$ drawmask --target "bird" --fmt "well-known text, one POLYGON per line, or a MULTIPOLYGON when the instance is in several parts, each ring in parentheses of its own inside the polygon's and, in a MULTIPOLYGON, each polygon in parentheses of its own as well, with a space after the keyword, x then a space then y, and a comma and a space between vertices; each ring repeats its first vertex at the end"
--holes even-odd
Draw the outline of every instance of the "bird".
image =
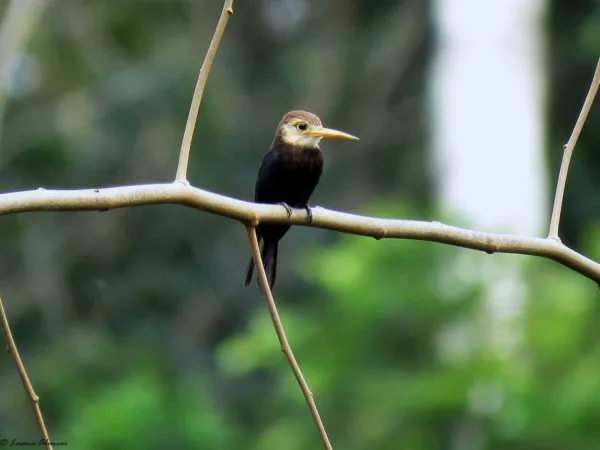
MULTIPOLYGON (((285 207, 289 218, 293 208, 303 208, 308 212, 308 222, 312 222, 312 211, 308 202, 321 177, 324 160, 319 144, 322 138, 358 140, 356 136, 340 131, 323 127, 321 120, 313 113, 297 110, 285 114, 279 124, 270 149, 263 157, 256 181, 254 199, 255 203, 279 204, 285 207)), ((259 224, 256 229, 258 240, 263 243, 261 254, 270 289, 274 288, 277 272, 278 248, 279 242, 289 229, 291 225, 283 224, 259 224)), ((244 286, 249 285, 253 277, 254 267, 253 259, 251 257, 244 286)))

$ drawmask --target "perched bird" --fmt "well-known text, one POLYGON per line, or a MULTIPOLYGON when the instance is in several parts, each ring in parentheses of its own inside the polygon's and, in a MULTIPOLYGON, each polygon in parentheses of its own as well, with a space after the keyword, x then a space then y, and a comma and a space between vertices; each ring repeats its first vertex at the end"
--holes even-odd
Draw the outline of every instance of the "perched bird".
MULTIPOLYGON (((280 122, 270 150, 264 156, 259 170, 255 188, 255 202, 260 203, 280 204, 285 207, 289 217, 293 208, 303 208, 307 210, 309 221, 313 220, 308 201, 319 181, 322 171, 324 159, 318 144, 322 138, 359 139, 355 136, 339 131, 323 127, 320 119, 314 114, 303 111, 293 111, 286 114, 280 122)), ((258 240, 263 242, 261 256, 271 289, 275 285, 279 242, 289 229, 291 225, 271 224, 260 224, 257 228, 258 240)), ((252 281, 254 265, 251 257, 245 283, 246 287, 252 281)))

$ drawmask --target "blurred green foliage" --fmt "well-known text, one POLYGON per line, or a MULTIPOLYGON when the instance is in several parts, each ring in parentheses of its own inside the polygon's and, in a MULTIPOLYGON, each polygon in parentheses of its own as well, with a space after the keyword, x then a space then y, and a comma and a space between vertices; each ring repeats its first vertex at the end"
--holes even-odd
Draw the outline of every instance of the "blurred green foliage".
MULTIPOLYGON (((34 213, 0 219, 0 288, 19 348, 41 402, 52 439, 78 449, 314 449, 321 445, 298 386, 282 354, 257 287, 241 288, 249 250, 242 227, 235 222, 171 205, 101 213, 34 213)), ((376 240, 296 227, 282 244, 277 299, 287 333, 336 449, 597 449, 600 435, 595 426, 600 410, 600 364, 598 287, 552 261, 486 254, 423 242, 376 240), (523 312, 504 325, 513 345, 499 347, 481 280, 495 274, 497 261, 520 261, 526 291, 523 312)), ((192 151, 190 177, 194 184, 232 196, 250 199, 257 167, 283 112, 296 107, 314 111, 328 124, 361 136, 361 147, 342 149, 326 142, 326 172, 313 200, 323 206, 381 216, 443 220, 442 214, 431 209, 431 186, 427 158, 426 80, 432 45, 430 1, 264 0, 260 2, 237 2, 205 93, 192 151)), ((194 81, 221 7, 219 1, 54 0, 39 20, 0 129, 0 190, 11 191, 39 186, 69 188, 172 180, 194 81)), ((548 28, 550 83, 548 154, 554 169, 587 89, 600 44, 600 7, 593 0, 549 3, 548 28)), ((599 186, 594 175, 600 168, 596 107, 578 145, 566 194, 564 226, 566 240, 591 257, 600 259, 599 186)), ((36 426, 14 365, 7 355, 0 359, 0 438, 37 439, 36 426)))

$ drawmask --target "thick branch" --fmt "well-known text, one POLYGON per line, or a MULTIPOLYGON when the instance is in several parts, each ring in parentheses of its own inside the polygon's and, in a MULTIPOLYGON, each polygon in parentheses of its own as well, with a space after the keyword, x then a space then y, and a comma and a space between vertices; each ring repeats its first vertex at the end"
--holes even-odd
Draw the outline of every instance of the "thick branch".
POLYGON ((282 206, 259 204, 239 200, 175 182, 176 183, 127 186, 102 189, 72 190, 35 190, 0 194, 0 214, 47 210, 60 211, 80 211, 91 210, 102 211, 119 208, 155 204, 179 204, 238 220, 253 225, 261 222, 286 223, 333 230, 341 232, 372 237, 377 239, 388 238, 421 240, 441 243, 493 253, 509 253, 539 256, 552 259, 580 273, 595 282, 600 284, 600 265, 553 239, 549 239, 479 232, 433 222, 376 218, 339 212, 318 207, 313 207, 313 222, 308 224, 305 210, 294 210, 290 219, 282 206))
POLYGON ((267 302, 267 304, 271 317, 282 351, 286 357, 308 405, 310 411, 324 446, 325 450, 333 450, 321 419, 312 393, 307 383, 304 378, 287 339, 284 328, 279 316, 274 298, 268 284, 267 277, 263 265, 258 242, 256 231, 252 226, 247 226, 248 237, 254 262, 257 269, 259 281, 267 302))
POLYGON ((21 359, 10 329, 8 321, 1 298, 0 301, 0 324, 3 330, 8 349, 14 361, 23 384, 32 405, 32 407, 41 435, 42 441, 47 450, 52 450, 52 446, 50 440, 41 411, 39 403, 39 399, 34 390, 21 359))

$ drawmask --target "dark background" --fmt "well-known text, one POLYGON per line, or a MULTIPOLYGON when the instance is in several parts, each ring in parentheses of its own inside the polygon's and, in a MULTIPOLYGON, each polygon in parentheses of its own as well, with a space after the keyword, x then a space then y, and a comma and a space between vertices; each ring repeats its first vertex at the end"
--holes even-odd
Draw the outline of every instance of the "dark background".
MULTIPOLYGON (((315 449, 321 445, 298 387, 280 350, 260 291, 242 286, 249 252, 244 229, 238 222, 176 206, 151 206, 100 213, 33 213, 0 217, 0 290, 24 361, 40 400, 51 438, 78 449, 315 449)), ((487 321, 482 315, 485 287, 464 274, 458 262, 467 251, 423 242, 374 240, 296 226, 282 244, 276 294, 289 339, 315 397, 335 449, 597 449, 600 445, 600 314, 597 287, 587 279, 551 262, 528 257, 525 265, 526 303, 515 322, 522 336, 512 354, 501 353, 486 338, 487 321)), ((419 0, 266 0, 236 3, 205 92, 192 149, 189 178, 193 185, 242 199, 251 199, 256 172, 283 113, 294 108, 316 112, 326 125, 361 136, 360 144, 325 142, 326 170, 312 202, 335 209, 384 216, 455 221, 435 211, 429 161, 426 83, 435 41, 430 2, 419 0)), ((222 6, 221 1, 55 0, 45 9, 28 44, 24 69, 17 71, 0 130, 0 192, 45 188, 80 188, 169 181, 174 178, 181 138, 196 77, 222 6)), ((593 0, 549 1, 546 24, 548 95, 546 153, 552 185, 562 152, 587 91, 600 49, 600 5, 593 0)), ((594 106, 574 155, 564 206, 562 239, 590 257, 600 258, 600 182, 600 107, 594 106)), ((0 357, 0 438, 38 440, 34 417, 9 354, 0 357)))

